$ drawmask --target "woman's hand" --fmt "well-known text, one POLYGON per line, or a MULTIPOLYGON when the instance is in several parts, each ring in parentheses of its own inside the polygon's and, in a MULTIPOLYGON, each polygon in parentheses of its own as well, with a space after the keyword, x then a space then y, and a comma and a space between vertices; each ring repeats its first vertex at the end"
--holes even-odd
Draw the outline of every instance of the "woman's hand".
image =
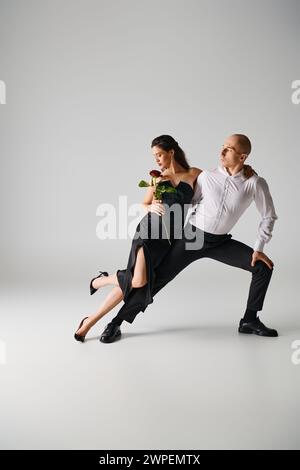
POLYGON ((244 176, 245 176, 247 180, 248 179, 254 175, 254 174, 257 175, 256 171, 249 165, 245 164, 244 163, 243 170, 244 176))
POLYGON ((152 203, 148 206, 148 210, 149 212, 153 212, 161 216, 162 215, 166 212, 165 211, 164 207, 162 203, 162 200, 158 200, 153 198, 152 203))

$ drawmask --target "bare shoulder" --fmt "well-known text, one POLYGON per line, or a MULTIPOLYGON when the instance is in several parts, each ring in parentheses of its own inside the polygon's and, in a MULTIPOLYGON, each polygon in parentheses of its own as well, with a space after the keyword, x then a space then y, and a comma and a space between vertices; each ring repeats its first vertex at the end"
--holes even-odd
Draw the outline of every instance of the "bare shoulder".
POLYGON ((191 167, 190 169, 190 173, 193 175, 198 176, 202 171, 202 169, 195 167, 191 167))

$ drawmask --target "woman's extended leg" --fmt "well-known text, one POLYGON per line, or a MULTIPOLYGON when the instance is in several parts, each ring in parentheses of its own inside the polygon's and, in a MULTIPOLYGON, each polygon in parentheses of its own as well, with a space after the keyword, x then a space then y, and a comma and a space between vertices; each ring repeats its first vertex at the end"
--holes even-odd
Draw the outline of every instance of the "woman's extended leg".
POLYGON ((94 279, 93 283, 92 281, 92 287, 93 285, 94 289, 98 289, 101 287, 103 287, 109 285, 119 286, 116 273, 113 274, 108 276, 102 276, 98 278, 94 279))
MULTIPOLYGON (((85 336, 90 329, 92 327, 105 315, 111 311, 115 306, 119 304, 124 297, 121 289, 118 285, 111 290, 98 310, 87 318, 80 329, 75 332, 79 335, 85 336)), ((143 287, 147 283, 146 264, 144 254, 142 247, 140 247, 137 252, 137 256, 132 280, 132 287, 136 288, 143 287)), ((105 279, 103 276, 99 280, 105 279)))
POLYGON ((102 317, 108 313, 117 305, 123 300, 123 295, 122 291, 120 287, 114 287, 108 295, 98 310, 87 318, 80 329, 75 332, 79 335, 85 336, 92 326, 94 326, 102 317))
MULTIPOLYGON (((132 281, 132 287, 136 288, 144 286, 147 282, 146 268, 146 264, 143 247, 139 247, 137 251, 136 260, 132 281)), ((109 285, 119 286, 118 278, 116 273, 108 276, 102 276, 96 279, 92 282, 92 286, 96 289, 109 285)))

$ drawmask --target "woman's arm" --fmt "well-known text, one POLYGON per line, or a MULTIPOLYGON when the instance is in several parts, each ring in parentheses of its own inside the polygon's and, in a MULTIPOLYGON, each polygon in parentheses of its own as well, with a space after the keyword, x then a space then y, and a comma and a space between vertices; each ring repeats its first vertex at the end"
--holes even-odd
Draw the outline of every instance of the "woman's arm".
POLYGON ((195 175, 196 179, 202 171, 202 169, 195 167, 191 167, 190 170, 193 175, 195 175))
POLYGON ((146 194, 142 203, 143 206, 146 212, 150 211, 149 210, 150 205, 151 206, 154 195, 153 197, 154 189, 154 187, 150 186, 152 187, 148 187, 146 194))
POLYGON ((247 179, 248 179, 254 175, 254 174, 257 175, 257 173, 250 165, 244 164, 243 169, 243 173, 246 178, 247 179))
POLYGON ((192 181, 193 187, 195 192, 195 190, 198 176, 202 173, 202 170, 196 167, 193 167, 189 170, 191 171, 192 181))

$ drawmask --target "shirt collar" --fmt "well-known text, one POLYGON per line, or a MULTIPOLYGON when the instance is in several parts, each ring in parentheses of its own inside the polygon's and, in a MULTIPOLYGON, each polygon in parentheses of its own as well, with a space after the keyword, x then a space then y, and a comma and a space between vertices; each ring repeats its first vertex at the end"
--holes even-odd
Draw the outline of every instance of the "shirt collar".
POLYGON ((228 177, 234 178, 238 177, 243 176, 243 166, 242 168, 239 172, 234 175, 230 175, 227 171, 225 167, 223 165, 219 164, 218 168, 220 172, 228 177))

